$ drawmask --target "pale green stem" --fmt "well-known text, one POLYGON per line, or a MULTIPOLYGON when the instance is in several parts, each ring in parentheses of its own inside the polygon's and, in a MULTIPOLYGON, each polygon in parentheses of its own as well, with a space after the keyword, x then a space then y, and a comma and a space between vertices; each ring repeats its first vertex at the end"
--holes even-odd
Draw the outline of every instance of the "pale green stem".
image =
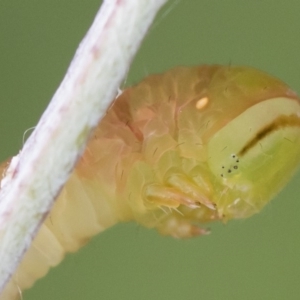
POLYGON ((52 206, 55 197, 67 179, 78 157, 82 152, 90 132, 96 125, 105 112, 116 94, 118 88, 127 72, 132 59, 158 10, 168 0, 106 0, 103 4, 86 36, 80 45, 65 77, 34 131, 11 166, 7 175, 1 182, 2 187, 0 198, 0 292, 17 267, 22 256, 28 248, 40 225, 52 206))

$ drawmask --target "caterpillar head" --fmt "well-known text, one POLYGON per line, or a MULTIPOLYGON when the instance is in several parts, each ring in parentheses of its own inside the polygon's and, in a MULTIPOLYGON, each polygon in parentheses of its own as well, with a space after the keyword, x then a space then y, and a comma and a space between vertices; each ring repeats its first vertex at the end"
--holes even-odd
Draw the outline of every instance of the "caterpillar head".
MULTIPOLYGON (((239 107, 239 101, 245 101, 245 109, 236 113, 228 120, 227 112, 235 110, 234 106, 223 106, 222 117, 214 123, 211 135, 207 139, 207 145, 208 165, 215 181, 214 201, 217 205, 220 214, 226 218, 242 218, 247 217, 259 211, 274 195, 278 193, 294 173, 300 163, 300 102, 290 90, 277 80, 261 72, 251 69, 238 70, 238 74, 243 80, 238 81, 237 92, 230 95, 235 98, 239 107), (256 96, 261 94, 263 87, 258 82, 265 82, 265 96, 257 101, 256 96), (249 77, 252 84, 252 90, 244 87, 249 83, 249 77), (268 96, 268 89, 273 92, 268 96), (276 98, 276 89, 278 93, 276 98), (256 72, 256 80, 254 75, 256 72)), ((227 82, 234 75, 227 72, 227 82)), ((224 100, 224 96, 220 95, 219 101, 224 100)))

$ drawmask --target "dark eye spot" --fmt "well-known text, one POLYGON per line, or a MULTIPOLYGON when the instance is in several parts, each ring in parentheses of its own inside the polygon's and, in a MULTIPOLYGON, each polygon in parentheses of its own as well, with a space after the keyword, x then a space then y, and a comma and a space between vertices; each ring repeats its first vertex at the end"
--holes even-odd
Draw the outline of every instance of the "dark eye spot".
POLYGON ((238 169, 238 166, 235 166, 232 168, 237 169, 238 169))
POLYGON ((231 173, 231 170, 229 168, 228 173, 231 173))

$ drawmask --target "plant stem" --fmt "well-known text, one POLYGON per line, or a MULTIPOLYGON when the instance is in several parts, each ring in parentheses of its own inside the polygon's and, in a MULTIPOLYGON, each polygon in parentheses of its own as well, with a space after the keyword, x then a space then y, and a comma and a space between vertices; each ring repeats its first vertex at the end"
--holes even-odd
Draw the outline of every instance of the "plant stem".
POLYGON ((26 251, 44 219, 50 210, 55 198, 66 181, 85 145, 91 131, 103 116, 114 97, 142 40, 159 9, 168 0, 106 0, 103 4, 86 36, 81 43, 69 68, 66 75, 34 131, 19 154, 14 159, 1 183, 0 204, 0 292, 17 267, 23 255, 26 251))

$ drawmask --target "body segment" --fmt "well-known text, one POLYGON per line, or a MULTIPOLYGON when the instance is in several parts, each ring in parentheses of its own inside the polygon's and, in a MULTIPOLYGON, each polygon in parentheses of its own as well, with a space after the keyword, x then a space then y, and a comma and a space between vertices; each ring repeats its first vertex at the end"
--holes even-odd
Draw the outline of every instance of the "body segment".
POLYGON ((18 294, 18 288, 28 288, 38 278, 44 275, 50 267, 59 263, 66 252, 75 251, 94 235, 119 222, 134 220, 150 228, 156 228, 163 234, 184 238, 207 233, 199 225, 211 221, 247 217, 257 212, 280 190, 295 171, 300 160, 300 106, 298 98, 287 85, 259 71, 250 68, 225 66, 201 66, 176 68, 164 74, 150 76, 136 86, 126 90, 118 97, 96 129, 83 155, 28 252, 1 299, 11 299, 18 294))

